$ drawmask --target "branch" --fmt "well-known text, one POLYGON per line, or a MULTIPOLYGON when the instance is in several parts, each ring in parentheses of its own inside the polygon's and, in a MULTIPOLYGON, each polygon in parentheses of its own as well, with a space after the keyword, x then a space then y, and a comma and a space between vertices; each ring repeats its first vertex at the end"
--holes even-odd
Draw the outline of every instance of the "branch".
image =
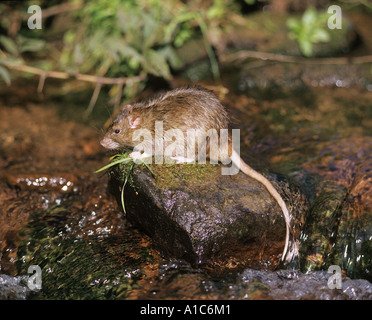
POLYGON ((372 55, 356 57, 349 57, 327 58, 315 58, 313 59, 301 57, 290 56, 279 54, 264 52, 246 50, 242 50, 234 53, 227 54, 221 57, 221 61, 228 63, 239 60, 243 60, 245 59, 252 58, 282 62, 292 63, 309 64, 316 64, 329 65, 334 64, 338 65, 355 64, 372 63, 372 55))
POLYGON ((146 76, 145 73, 140 74, 140 75, 132 77, 120 77, 116 78, 102 77, 93 75, 83 74, 78 73, 72 75, 68 73, 64 72, 54 71, 45 71, 41 69, 35 67, 24 65, 14 65, 4 61, 0 62, 9 69, 38 75, 46 78, 65 79, 69 79, 74 78, 77 80, 89 82, 93 83, 108 84, 124 84, 128 82, 138 82, 144 80, 146 76))
POLYGON ((84 118, 87 118, 91 113, 92 112, 98 98, 102 85, 101 83, 96 83, 96 85, 92 96, 89 104, 87 108, 84 113, 84 118))
POLYGON ((78 74, 71 75, 65 72, 51 71, 45 71, 41 69, 35 67, 24 65, 15 65, 4 61, 0 63, 9 69, 37 75, 40 77, 38 86, 37 90, 39 94, 42 92, 45 82, 45 78, 66 79, 70 79, 74 78, 77 80, 89 82, 96 84, 94 92, 88 107, 83 115, 86 117, 91 113, 96 102, 102 86, 106 84, 118 86, 118 93, 115 99, 115 107, 120 104, 120 99, 123 85, 129 82, 140 82, 146 78, 146 73, 144 72, 137 76, 131 77, 120 77, 116 78, 102 77, 91 75, 76 73, 78 74))

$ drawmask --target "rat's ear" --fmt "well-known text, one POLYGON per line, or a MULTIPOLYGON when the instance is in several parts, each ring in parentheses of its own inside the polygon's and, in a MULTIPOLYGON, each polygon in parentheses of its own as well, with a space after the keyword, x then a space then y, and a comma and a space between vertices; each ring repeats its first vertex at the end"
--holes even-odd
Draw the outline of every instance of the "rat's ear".
POLYGON ((132 117, 128 117, 129 125, 130 128, 135 129, 139 126, 141 122, 141 118, 139 117, 134 117, 130 116, 132 117))
POLYGON ((127 110, 129 114, 132 110, 133 109, 133 105, 127 104, 129 105, 125 105, 122 107, 122 111, 127 110))

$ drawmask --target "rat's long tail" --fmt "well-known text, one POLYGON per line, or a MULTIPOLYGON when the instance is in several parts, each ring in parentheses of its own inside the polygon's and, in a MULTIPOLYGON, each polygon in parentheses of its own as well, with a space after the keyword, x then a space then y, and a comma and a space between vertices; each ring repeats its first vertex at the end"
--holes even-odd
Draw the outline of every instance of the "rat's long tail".
POLYGON ((273 186, 269 180, 259 173, 252 168, 242 160, 238 154, 233 149, 231 157, 232 162, 244 173, 260 182, 266 187, 269 192, 275 199, 281 208, 283 213, 286 225, 286 234, 285 245, 281 259, 284 260, 286 254, 288 249, 289 239, 290 218, 288 210, 284 201, 280 195, 273 186))

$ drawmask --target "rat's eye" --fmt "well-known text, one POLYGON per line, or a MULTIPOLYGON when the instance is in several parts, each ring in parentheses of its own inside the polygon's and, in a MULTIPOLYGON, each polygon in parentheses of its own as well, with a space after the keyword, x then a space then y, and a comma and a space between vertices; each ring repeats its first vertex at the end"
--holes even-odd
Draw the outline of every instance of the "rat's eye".
POLYGON ((114 132, 115 134, 119 134, 121 130, 120 129, 116 129, 114 132))

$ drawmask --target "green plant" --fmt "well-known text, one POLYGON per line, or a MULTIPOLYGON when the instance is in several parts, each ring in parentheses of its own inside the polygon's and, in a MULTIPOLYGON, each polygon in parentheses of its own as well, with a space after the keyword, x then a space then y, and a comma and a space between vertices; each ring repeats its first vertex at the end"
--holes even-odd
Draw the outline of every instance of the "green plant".
POLYGON ((289 36, 293 39, 297 40, 301 51, 304 56, 308 57, 312 55, 313 51, 313 45, 320 42, 327 42, 330 40, 330 36, 326 29, 326 24, 328 17, 325 13, 318 13, 313 7, 309 7, 304 13, 301 19, 291 18, 287 19, 287 26, 290 31, 289 36))
POLYGON ((143 0, 135 1, 114 0, 103 2, 88 2, 82 9, 77 12, 75 17, 80 23, 65 33, 64 40, 64 49, 61 56, 62 65, 68 65, 71 71, 77 69, 84 73, 95 69, 97 75, 113 77, 122 74, 129 76, 138 74, 142 71, 168 80, 171 76, 171 68, 176 68, 181 64, 175 49, 180 47, 191 38, 197 36, 199 32, 204 39, 206 50, 210 59, 213 73, 215 77, 219 77, 217 60, 213 50, 209 34, 216 34, 220 26, 216 21, 223 18, 227 10, 227 5, 221 0, 212 1, 212 5, 202 10, 192 4, 177 1, 143 0))
POLYGON ((113 85, 109 95, 115 96, 115 107, 119 104, 122 97, 131 98, 143 90, 148 74, 170 80, 173 71, 180 66, 181 62, 176 50, 182 50, 182 46, 192 38, 202 38, 210 61, 212 73, 216 79, 220 76, 217 56, 223 46, 223 30, 229 26, 234 19, 237 7, 232 0, 227 1, 215 0, 206 3, 199 0, 185 2, 178 0, 124 0, 94 1, 72 0, 67 1, 55 0, 52 7, 48 7, 49 1, 39 1, 41 8, 57 15, 61 12, 65 13, 66 25, 57 24, 43 25, 42 30, 29 30, 26 23, 28 3, 23 3, 15 7, 5 4, 0 4, 0 28, 9 32, 2 37, 0 45, 0 77, 10 85, 9 69, 38 75, 40 79, 38 90, 42 90, 45 78, 74 79, 95 83, 96 87, 87 111, 91 110, 99 94, 102 85, 113 85), (19 16, 16 29, 10 16, 19 16))
POLYGON ((45 40, 41 39, 28 38, 20 34, 17 34, 14 39, 0 34, 0 46, 5 49, 3 52, 0 48, 0 75, 3 80, 9 85, 11 80, 8 70, 1 64, 5 62, 9 64, 18 64, 22 63, 22 54, 27 54, 42 51, 46 46, 45 40))
POLYGON ((99 169, 94 173, 98 173, 105 170, 117 165, 121 166, 119 171, 123 173, 122 179, 123 181, 123 185, 121 189, 121 202, 124 213, 126 214, 125 204, 124 199, 124 190, 126 185, 128 181, 132 181, 132 173, 135 165, 143 165, 154 175, 155 175, 153 171, 150 166, 146 162, 146 158, 141 159, 139 160, 140 164, 136 164, 133 159, 130 155, 130 151, 124 151, 126 152, 116 154, 110 158, 110 163, 107 165, 99 169))

